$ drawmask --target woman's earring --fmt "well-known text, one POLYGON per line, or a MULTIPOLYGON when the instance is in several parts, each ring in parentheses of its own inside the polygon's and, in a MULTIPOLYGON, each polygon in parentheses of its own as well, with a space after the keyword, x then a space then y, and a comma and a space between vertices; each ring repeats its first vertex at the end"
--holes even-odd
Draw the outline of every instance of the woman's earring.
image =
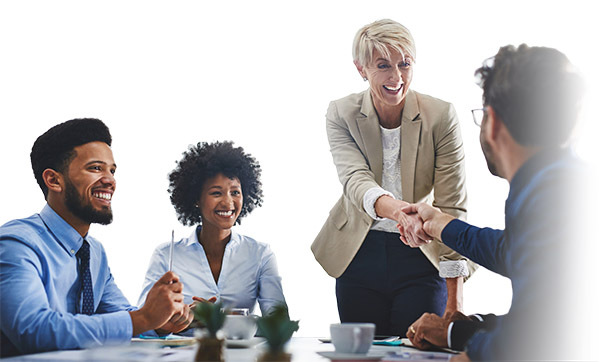
POLYGON ((367 81, 367 77, 363 77, 363 80, 366 81, 367 81))

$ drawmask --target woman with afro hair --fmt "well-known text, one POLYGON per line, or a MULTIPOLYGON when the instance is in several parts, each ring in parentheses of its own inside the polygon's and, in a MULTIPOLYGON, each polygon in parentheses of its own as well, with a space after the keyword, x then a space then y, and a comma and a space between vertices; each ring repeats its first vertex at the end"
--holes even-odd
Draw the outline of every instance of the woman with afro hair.
MULTIPOLYGON (((200 143, 190 146, 169 176, 170 184, 169 189, 171 201, 181 222, 185 225, 196 226, 190 236, 175 242, 173 252, 173 269, 184 285, 184 301, 189 304, 198 301, 221 302, 227 308, 248 308, 252 314, 257 301, 264 316, 274 306, 285 302, 275 256, 268 245, 232 231, 232 227, 262 202, 262 192, 260 179, 261 169, 257 161, 240 147, 234 147, 231 142, 200 143)), ((157 247, 152 256, 138 304, 142 306, 151 287, 169 268, 170 243, 163 243, 157 247)))

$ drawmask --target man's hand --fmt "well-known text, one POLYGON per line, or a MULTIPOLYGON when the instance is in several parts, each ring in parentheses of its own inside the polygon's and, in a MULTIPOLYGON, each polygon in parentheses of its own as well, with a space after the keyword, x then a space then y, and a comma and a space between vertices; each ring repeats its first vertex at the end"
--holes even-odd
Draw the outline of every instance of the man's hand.
POLYGON ((422 349, 430 349, 434 346, 447 348, 448 346, 447 339, 448 327, 450 323, 459 320, 471 320, 469 317, 460 312, 457 311, 449 315, 446 315, 442 318, 435 314, 429 313, 425 313, 415 322, 410 326, 406 334, 415 347, 422 349))
POLYGON ((400 232, 401 240, 407 245, 414 248, 430 243, 432 239, 429 235, 427 235, 423 229, 423 223, 420 217, 415 213, 409 215, 403 214, 397 226, 400 232))
POLYGON ((404 201, 395 199, 387 195, 383 195, 376 200, 374 206, 377 216, 396 221, 400 230, 401 240, 406 244, 412 247, 417 247, 428 243, 432 238, 427 235, 423 230, 423 225, 418 215, 408 215, 401 210, 409 205, 411 205, 404 201))
POLYGON ((443 318, 448 320, 451 322, 460 320, 471 321, 472 319, 466 315, 459 311, 456 311, 449 315, 444 315, 444 317, 443 318))
POLYGON ((157 329, 167 325, 170 322, 179 327, 183 324, 182 320, 189 320, 190 313, 189 308, 183 301, 183 284, 179 282, 178 276, 172 272, 167 272, 157 281, 149 292, 143 307, 139 310, 130 312, 133 326, 133 335, 137 335, 151 329, 157 329))
POLYGON ((177 315, 173 315, 173 317, 166 323, 159 328, 156 329, 156 332, 160 334, 177 333, 182 331, 186 329, 190 325, 194 318, 193 309, 189 308, 191 307, 187 305, 185 307, 187 310, 187 315, 181 316, 177 315))
POLYGON ((414 346, 420 349, 431 349, 432 345, 440 347, 448 347, 447 340, 447 335, 448 327, 451 321, 451 320, 442 318, 435 314, 431 313, 424 313, 421 317, 410 326, 406 334, 414 346))
MULTIPOLYGON (((401 209, 401 211, 409 215, 416 214, 422 219, 424 232, 432 238, 436 238, 441 240, 441 234, 446 225, 456 217, 454 217, 443 213, 430 205, 423 203, 412 204, 401 209)), ((402 242, 408 243, 407 239, 402 242)))

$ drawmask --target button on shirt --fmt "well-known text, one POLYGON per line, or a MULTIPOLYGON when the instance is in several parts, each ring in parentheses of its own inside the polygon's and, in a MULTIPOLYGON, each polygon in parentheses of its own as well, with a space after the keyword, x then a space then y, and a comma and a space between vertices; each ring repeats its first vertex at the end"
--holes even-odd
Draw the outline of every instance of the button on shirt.
MULTIPOLYGON (((195 229, 190 236, 174 243, 173 270, 179 277, 184 286, 184 302, 188 304, 193 302, 192 296, 208 299, 214 296, 227 307, 236 308, 248 308, 252 314, 257 300, 263 315, 267 313, 274 305, 285 302, 281 282, 277 267, 275 256, 268 245, 258 242, 251 238, 232 232, 230 240, 226 246, 221 269, 217 284, 214 279, 203 246, 199 243, 195 229)), ((156 248, 151 258, 138 305, 143 305, 149 291, 154 284, 169 269, 169 261, 170 241, 160 245, 156 248)))
POLYGON ((129 341, 133 332, 131 318, 128 311, 134 310, 115 283, 108 266, 105 252, 101 244, 90 236, 85 236, 90 246, 90 268, 93 286, 95 315, 76 314, 82 309, 77 304, 80 291, 80 283, 76 253, 82 246, 83 238, 47 204, 40 213, 24 219, 14 220, 0 227, 0 294, 2 298, 0 309, 1 340, 0 349, 2 357, 19 354, 56 350, 94 347, 105 344, 129 341))

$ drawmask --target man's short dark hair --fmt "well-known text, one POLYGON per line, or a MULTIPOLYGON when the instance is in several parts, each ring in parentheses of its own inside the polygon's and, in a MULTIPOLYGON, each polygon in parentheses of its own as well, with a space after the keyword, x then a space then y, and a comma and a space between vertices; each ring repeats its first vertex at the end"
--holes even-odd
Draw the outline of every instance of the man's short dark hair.
POLYGON ((541 47, 531 47, 523 44, 516 48, 511 45, 502 47, 494 57, 487 60, 475 73, 483 90, 483 105, 491 106, 517 142, 524 146, 562 146, 569 140, 577 120, 583 93, 583 81, 566 56, 556 49, 541 47))
POLYGON ((170 199, 175 208, 179 220, 185 225, 192 225, 201 224, 202 218, 200 208, 196 207, 204 184, 207 180, 220 174, 230 178, 238 178, 242 187, 243 201, 241 211, 236 223, 240 223, 240 219, 262 204, 262 185, 260 180, 261 172, 260 166, 254 157, 246 153, 242 147, 234 147, 231 141, 209 143, 200 142, 196 145, 191 145, 187 151, 183 153, 183 158, 177 163, 177 167, 169 174, 170 183, 169 187, 170 199))
POLYGON ((112 141, 111 135, 107 126, 100 119, 86 118, 69 120, 53 127, 37 138, 32 148, 30 156, 33 172, 37 182, 47 199, 48 189, 44 182, 42 175, 45 169, 51 169, 64 174, 70 163, 76 156, 75 147, 91 142, 98 141, 103 142, 110 146, 112 141))

